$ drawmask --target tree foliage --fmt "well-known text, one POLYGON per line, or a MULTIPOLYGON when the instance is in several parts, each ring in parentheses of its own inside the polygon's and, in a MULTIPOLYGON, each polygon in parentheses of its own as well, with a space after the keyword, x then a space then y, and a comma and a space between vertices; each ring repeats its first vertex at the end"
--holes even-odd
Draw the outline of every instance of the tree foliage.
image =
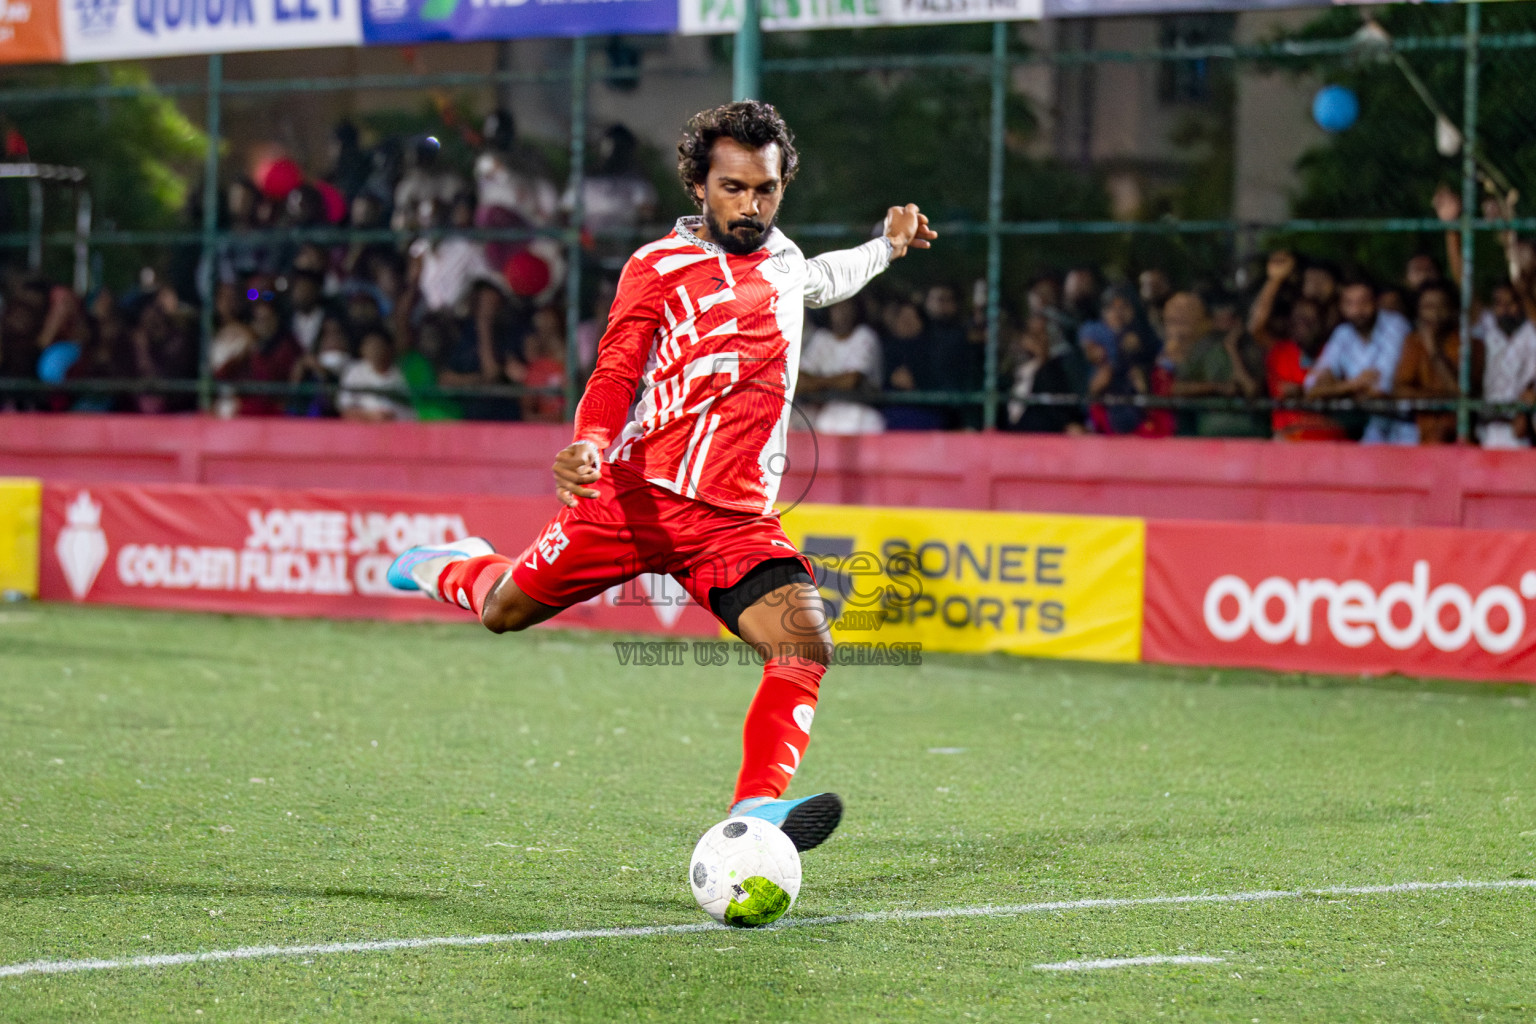
MULTIPOLYGON (((1460 190, 1461 156, 1442 156, 1435 147, 1434 118, 1395 64, 1364 51, 1347 59, 1327 58, 1292 63, 1329 83, 1353 88, 1361 101, 1357 124, 1304 153, 1297 166, 1301 185, 1292 207, 1295 216, 1311 218, 1431 217, 1430 199, 1440 182, 1460 190)), ((1480 65, 1478 148, 1522 190, 1536 200, 1536 83, 1530 74, 1530 49, 1484 49, 1480 65)), ((1407 257, 1417 250, 1440 254, 1440 237, 1410 233, 1373 233, 1358 235, 1320 235, 1300 239, 1307 251, 1322 253, 1396 280, 1407 257)), ((1464 124, 1464 58, 1460 48, 1408 50, 1404 57, 1456 125, 1464 124)), ((1378 21, 1396 38, 1456 36, 1464 30, 1464 8, 1395 5, 1377 10, 1378 21)), ((1494 34, 1536 31, 1536 4, 1483 4, 1483 33, 1494 34)), ((1305 39, 1345 38, 1360 27, 1358 12, 1340 9, 1319 16, 1298 34, 1305 39)), ((1501 270, 1490 238, 1477 254, 1480 270, 1496 276, 1501 270)))
MULTIPOLYGON (((774 74, 766 78, 764 91, 794 129, 802 156, 801 173, 788 193, 782 217, 786 223, 877 223, 890 204, 915 201, 935 221, 986 223, 988 209, 991 91, 986 71, 924 69, 774 74)), ((1095 177, 1030 157, 1028 150, 1039 124, 1025 99, 1010 90, 1005 105, 1005 159, 1003 211, 1004 220, 1095 218, 1107 214, 1107 198, 1095 177)), ((989 53, 991 26, 960 25, 917 28, 827 31, 767 36, 764 46, 768 57, 846 56, 851 53, 910 54, 989 53)), ((944 242, 939 273, 927 259, 893 269, 897 281, 922 261, 922 277, 966 281, 985 273, 985 244, 979 236, 955 237, 944 242)), ((1045 263, 1061 265, 1085 254, 1034 244, 1010 244, 1005 274, 1013 286, 1045 263)))
MULTIPOLYGON (((131 86, 138 90, 130 97, 35 102, 9 98, 3 110, 4 121, 25 139, 30 157, 37 162, 84 167, 93 199, 96 228, 164 229, 182 226, 189 181, 198 182, 208 137, 168 99, 157 92, 143 67, 127 64, 19 68, 0 75, 0 90, 27 88, 76 88, 94 85, 131 86)), ((125 284, 139 267, 156 255, 151 247, 104 247, 102 251, 108 283, 125 284)), ((26 230, 26 202, 24 190, 10 183, 4 231, 26 230)), ((73 228, 73 206, 50 194, 48 230, 67 230, 73 228)), ((69 252, 55 248, 47 254, 45 269, 57 280, 69 280, 69 252)), ((0 258, 15 264, 22 255, 11 248, 0 258)))

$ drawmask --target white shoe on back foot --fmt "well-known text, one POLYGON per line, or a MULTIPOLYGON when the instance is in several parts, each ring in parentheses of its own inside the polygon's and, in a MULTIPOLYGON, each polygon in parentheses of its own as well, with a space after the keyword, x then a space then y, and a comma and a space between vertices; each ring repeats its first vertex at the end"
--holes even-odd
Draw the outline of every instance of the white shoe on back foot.
POLYGON ((437 547, 418 546, 408 549, 395 558, 387 572, 388 582, 397 589, 408 591, 419 590, 436 600, 441 600, 437 584, 442 572, 451 564, 471 558, 495 553, 494 547, 482 537, 472 537, 437 547))

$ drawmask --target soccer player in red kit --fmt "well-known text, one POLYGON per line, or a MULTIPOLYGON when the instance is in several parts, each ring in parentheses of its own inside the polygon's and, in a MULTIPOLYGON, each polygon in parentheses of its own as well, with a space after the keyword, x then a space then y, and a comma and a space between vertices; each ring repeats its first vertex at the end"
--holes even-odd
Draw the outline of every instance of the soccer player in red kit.
POLYGON ((829 306, 853 295, 909 248, 927 248, 936 234, 914 204, 888 210, 883 235, 859 246, 809 259, 774 225, 782 198, 799 162, 791 133, 774 107, 751 100, 704 111, 691 119, 679 147, 679 178, 702 215, 680 219, 670 234, 635 251, 624 268, 591 378, 576 413, 573 443, 558 453, 552 470, 563 509, 516 559, 496 554, 478 537, 440 548, 415 548, 402 554, 390 568, 390 583, 463 606, 494 632, 520 631, 643 573, 668 573, 733 633, 767 655, 760 687, 746 715, 743 758, 730 813, 760 817, 780 826, 802 851, 822 843, 839 824, 843 803, 834 793, 780 800, 805 752, 820 684, 833 651, 824 611, 808 562, 787 539, 775 511, 800 354, 804 308, 829 306))

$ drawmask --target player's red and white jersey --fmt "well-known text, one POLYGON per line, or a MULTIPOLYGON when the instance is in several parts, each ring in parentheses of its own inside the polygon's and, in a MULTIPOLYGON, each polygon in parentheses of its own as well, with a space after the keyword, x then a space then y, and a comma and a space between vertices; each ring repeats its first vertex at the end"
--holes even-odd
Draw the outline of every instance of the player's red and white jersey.
POLYGON ((888 264, 891 248, 884 239, 807 260, 796 245, 775 227, 760 250, 748 255, 733 255, 693 234, 701 218, 681 218, 671 234, 638 250, 626 264, 599 349, 597 365, 577 412, 575 438, 595 442, 612 460, 628 463, 651 483, 691 499, 741 511, 770 512, 787 464, 786 449, 806 306, 825 306, 849 297, 888 264), (631 418, 627 414, 638 381, 642 393, 631 418))

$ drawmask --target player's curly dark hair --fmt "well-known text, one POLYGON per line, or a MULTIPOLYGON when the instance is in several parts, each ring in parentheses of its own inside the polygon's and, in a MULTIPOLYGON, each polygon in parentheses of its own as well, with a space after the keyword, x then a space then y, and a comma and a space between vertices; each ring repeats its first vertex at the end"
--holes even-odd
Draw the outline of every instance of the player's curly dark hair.
POLYGON ((720 138, 729 138, 755 149, 777 142, 780 150, 780 180, 785 186, 792 180, 798 168, 798 156, 792 133, 776 109, 764 101, 748 100, 723 105, 700 112, 691 118, 678 145, 678 174, 684 190, 696 205, 702 205, 693 186, 705 184, 708 176, 713 145, 720 138))

